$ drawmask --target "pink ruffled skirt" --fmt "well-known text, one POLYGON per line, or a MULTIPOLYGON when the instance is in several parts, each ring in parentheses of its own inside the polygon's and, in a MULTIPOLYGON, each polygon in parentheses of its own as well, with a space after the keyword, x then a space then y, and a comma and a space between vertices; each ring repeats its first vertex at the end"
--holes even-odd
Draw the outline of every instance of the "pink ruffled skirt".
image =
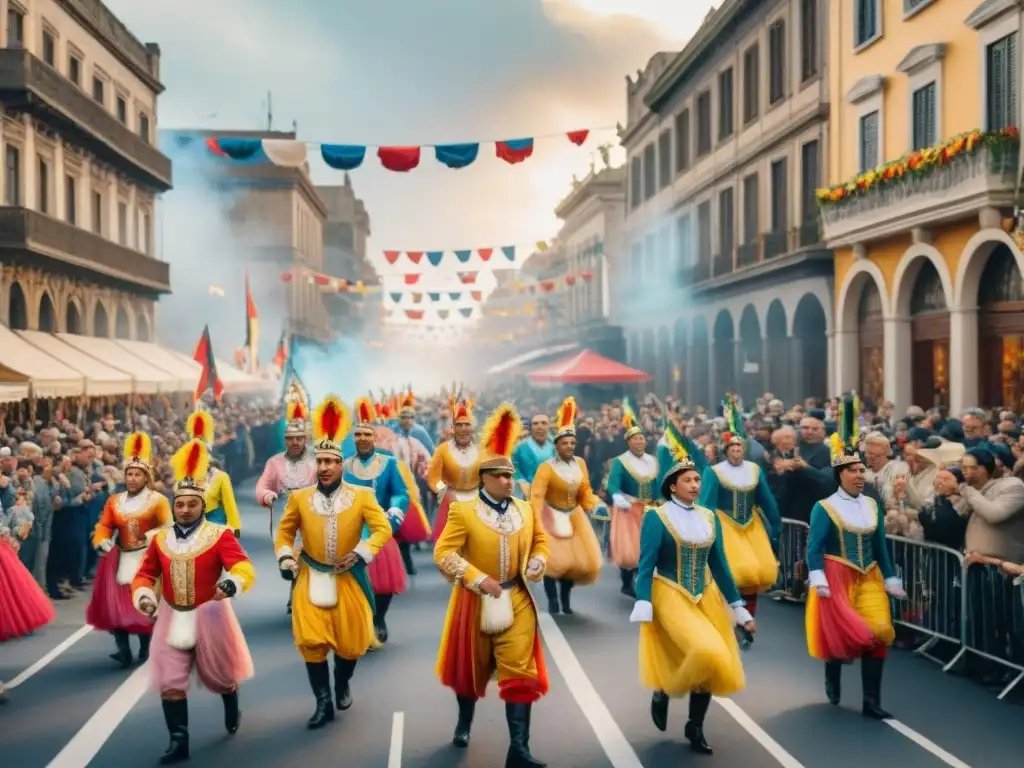
POLYGON ((116 579, 122 556, 121 551, 116 547, 100 559, 97 569, 91 599, 86 611, 86 621, 95 629, 102 631, 122 630, 134 634, 151 634, 153 630, 153 620, 138 611, 133 605, 130 584, 119 584, 116 579))
POLYGON ((54 607, 8 542, 0 540, 0 642, 28 635, 51 622, 56 618, 54 607))
POLYGON ((407 583, 407 576, 396 540, 392 538, 385 545, 367 567, 369 577, 374 593, 379 595, 388 594, 400 594, 405 591, 407 583))

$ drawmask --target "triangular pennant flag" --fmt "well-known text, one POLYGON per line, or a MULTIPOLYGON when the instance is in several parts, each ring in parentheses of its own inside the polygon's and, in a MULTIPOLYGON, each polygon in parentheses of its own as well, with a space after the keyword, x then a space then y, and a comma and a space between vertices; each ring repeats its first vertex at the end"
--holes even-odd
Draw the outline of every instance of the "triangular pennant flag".
POLYGON ((571 286, 575 285, 576 279, 575 275, 567 275, 565 278, 566 285, 571 286))
POLYGON ((442 251, 428 251, 427 256, 428 262, 435 267, 439 266, 443 258, 444 252, 442 251))
POLYGON ((377 154, 383 166, 388 170, 396 172, 409 172, 420 164, 421 147, 417 146, 412 147, 379 147, 377 154))
POLYGON ((496 156, 501 159, 510 164, 517 164, 522 162, 531 157, 534 147, 534 142, 532 138, 526 138, 496 142, 496 156))
POLYGON ((543 252, 547 251, 548 247, 548 243, 545 241, 538 241, 536 244, 536 248, 538 252, 543 252))
POLYGON ((385 250, 384 255, 386 260, 390 265, 394 265, 397 261, 400 255, 400 251, 391 251, 385 250))
POLYGON ((479 149, 479 143, 458 144, 439 145, 435 147, 435 157, 441 163, 452 169, 459 169, 467 167, 475 161, 478 155, 479 149))
POLYGON ((402 298, 404 293, 398 292, 392 292, 388 295, 394 303, 401 303, 402 298))
POLYGON ((460 282, 464 284, 475 284, 476 280, 477 272, 473 271, 474 272, 461 272, 457 273, 459 278, 460 282))
POLYGON ((421 303, 423 298, 423 294, 419 292, 415 292, 411 294, 413 303, 417 304, 421 303))
POLYGON ((467 263, 470 259, 472 254, 472 250, 456 250, 455 253, 456 257, 460 263, 467 263))
POLYGON ((423 318, 424 314, 424 310, 411 310, 407 309, 405 312, 406 318, 414 320, 419 320, 423 318))
POLYGON ((584 280, 589 282, 592 278, 594 274, 590 271, 584 271, 580 273, 580 277, 584 280))
POLYGON ((430 292, 428 296, 431 302, 435 303, 440 301, 441 295, 440 293, 430 292))
POLYGON ((404 275, 404 283, 407 285, 413 285, 417 284, 420 277, 420 273, 408 273, 404 275))
POLYGON ((485 262, 489 261, 493 253, 493 248, 486 248, 482 249, 478 249, 478 254, 481 260, 485 262))
POLYGON ((406 254, 409 260, 414 264, 419 264, 423 256, 423 252, 407 252, 406 254))
POLYGON ((570 131, 566 134, 569 140, 575 145, 580 146, 587 140, 589 134, 589 130, 570 131))
POLYGON ((454 302, 454 301, 458 301, 461 297, 461 292, 450 292, 449 295, 450 300, 454 302))
POLYGON ((473 300, 478 302, 482 300, 482 291, 471 291, 471 296, 473 300))
POLYGON ((555 281, 544 281, 539 284, 540 287, 545 293, 550 292, 555 288, 555 281))
POLYGON ((470 318, 473 312, 473 307, 468 307, 464 308, 460 308, 459 311, 461 315, 465 318, 470 318))
POLYGON ((450 309, 438 309, 437 312, 439 319, 444 320, 448 318, 450 314, 450 309))
POLYGON ((505 246, 501 248, 503 254, 509 262, 515 262, 516 252, 516 246, 505 246))

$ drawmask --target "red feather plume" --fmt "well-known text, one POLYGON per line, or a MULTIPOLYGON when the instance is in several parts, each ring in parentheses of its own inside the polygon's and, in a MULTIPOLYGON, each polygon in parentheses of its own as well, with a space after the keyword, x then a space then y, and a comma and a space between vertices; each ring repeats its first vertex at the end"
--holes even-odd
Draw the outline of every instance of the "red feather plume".
POLYGON ((328 435, 335 435, 339 432, 344 419, 343 414, 334 402, 328 402, 325 406, 321 419, 321 423, 323 432, 328 435))
POLYGON ((293 411, 295 419, 305 421, 308 419, 308 413, 305 404, 300 401, 295 403, 293 411))
POLYGON ((198 437, 204 435, 206 432, 207 426, 206 421, 206 417, 200 413, 196 417, 194 423, 194 436, 198 437))
POLYGON ((132 458, 139 458, 143 452, 144 448, 144 440, 141 434, 137 434, 132 438, 132 442, 130 450, 130 454, 132 458))
POLYGON ((190 447, 184 463, 184 473, 185 477, 190 477, 195 478, 199 466, 203 456, 203 448, 199 443, 195 442, 190 447))
POLYGON ((374 421, 374 415, 370 403, 364 399, 360 399, 357 404, 357 423, 368 423, 374 421))
POLYGON ((482 444, 486 452, 492 455, 510 457, 521 431, 521 423, 517 413, 511 405, 506 403, 500 406, 489 418, 482 431, 482 444))

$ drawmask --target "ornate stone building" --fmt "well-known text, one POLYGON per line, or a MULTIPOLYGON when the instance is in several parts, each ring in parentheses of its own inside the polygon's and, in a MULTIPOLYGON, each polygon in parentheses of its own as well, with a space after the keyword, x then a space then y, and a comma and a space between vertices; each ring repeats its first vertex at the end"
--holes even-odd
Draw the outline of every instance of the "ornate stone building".
POLYGON ((0 0, 0 147, 0 190, 0 321, 15 330, 39 330, 149 341, 153 337, 155 301, 170 290, 168 265, 157 258, 154 226, 156 196, 171 188, 171 161, 154 146, 157 124, 157 99, 161 91, 158 46, 139 42, 99 0, 65 0, 59 4, 0 0))

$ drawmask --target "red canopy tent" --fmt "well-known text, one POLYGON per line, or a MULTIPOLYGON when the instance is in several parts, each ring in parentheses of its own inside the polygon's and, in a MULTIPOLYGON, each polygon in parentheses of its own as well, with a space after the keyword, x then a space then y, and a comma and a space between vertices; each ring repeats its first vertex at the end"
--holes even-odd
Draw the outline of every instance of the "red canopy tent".
POLYGON ((544 366, 528 374, 529 379, 535 384, 608 384, 645 382, 651 380, 651 375, 604 357, 590 350, 586 349, 572 356, 544 366))

